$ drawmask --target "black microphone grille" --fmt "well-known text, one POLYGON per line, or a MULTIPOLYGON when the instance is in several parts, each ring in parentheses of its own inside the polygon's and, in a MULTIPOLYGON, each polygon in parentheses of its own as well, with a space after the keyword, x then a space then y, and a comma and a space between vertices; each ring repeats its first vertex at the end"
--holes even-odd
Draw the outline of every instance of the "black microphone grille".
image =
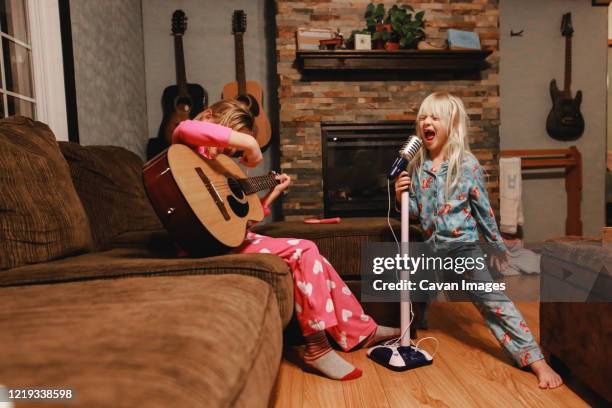
POLYGON ((404 157, 406 160, 410 161, 415 157, 422 145, 421 139, 417 136, 413 135, 409 139, 402 147, 400 150, 400 156, 404 157))

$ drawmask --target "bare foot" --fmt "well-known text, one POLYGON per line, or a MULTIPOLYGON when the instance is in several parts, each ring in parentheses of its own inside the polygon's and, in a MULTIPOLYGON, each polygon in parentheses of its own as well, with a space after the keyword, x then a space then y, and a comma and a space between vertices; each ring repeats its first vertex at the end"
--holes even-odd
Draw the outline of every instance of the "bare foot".
POLYGON ((530 364, 531 369, 537 377, 539 382, 539 387, 543 389, 551 389, 556 388, 563 384, 563 380, 548 364, 543 358, 530 364))

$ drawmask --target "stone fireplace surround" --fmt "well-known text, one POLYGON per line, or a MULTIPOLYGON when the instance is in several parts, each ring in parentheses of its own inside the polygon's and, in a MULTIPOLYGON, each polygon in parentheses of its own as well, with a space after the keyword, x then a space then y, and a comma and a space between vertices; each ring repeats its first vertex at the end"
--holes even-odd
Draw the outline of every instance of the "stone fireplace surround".
MULTIPOLYGON (((338 28, 347 36, 353 30, 364 26, 363 12, 369 1, 363 0, 320 0, 304 1, 276 0, 276 22, 277 28, 276 46, 279 87, 281 169, 291 175, 294 181, 291 193, 283 201, 283 213, 286 219, 291 220, 323 215, 322 148, 321 122, 349 122, 364 123, 376 121, 411 121, 416 119, 416 113, 423 98, 433 91, 447 91, 459 96, 466 106, 470 119, 470 146, 488 174, 487 185, 494 208, 498 201, 498 166, 493 160, 499 149, 499 10, 497 0, 441 0, 409 4, 417 10, 425 10, 426 36, 430 39, 445 39, 448 27, 473 31, 479 34, 483 48, 494 52, 486 59, 490 66, 485 70, 468 75, 452 73, 405 72, 385 73, 371 71, 355 73, 301 73, 295 65, 296 53, 295 32, 300 28, 338 28)), ((387 7, 397 3, 385 1, 387 7)))

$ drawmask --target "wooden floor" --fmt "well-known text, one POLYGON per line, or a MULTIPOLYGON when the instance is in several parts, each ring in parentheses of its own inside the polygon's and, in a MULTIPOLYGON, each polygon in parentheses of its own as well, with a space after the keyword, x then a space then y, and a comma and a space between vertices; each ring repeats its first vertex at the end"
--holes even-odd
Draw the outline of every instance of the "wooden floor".
MULTIPOLYGON (((440 341, 440 347, 432 365, 400 373, 393 372, 375 364, 367 358, 364 350, 340 354, 363 371, 363 376, 356 380, 345 382, 332 381, 317 375, 303 372, 300 368, 284 359, 282 363, 273 401, 274 407, 417 407, 421 406, 446 407, 586 407, 590 406, 566 386, 553 390, 540 390, 533 374, 514 367, 484 324, 476 309, 470 303, 436 303, 431 306, 429 318, 430 330, 419 332, 419 337, 434 336, 440 341)), ((534 334, 539 339, 538 304, 534 303, 517 303, 534 334)), ((432 344, 422 344, 426 350, 433 351, 432 344)))

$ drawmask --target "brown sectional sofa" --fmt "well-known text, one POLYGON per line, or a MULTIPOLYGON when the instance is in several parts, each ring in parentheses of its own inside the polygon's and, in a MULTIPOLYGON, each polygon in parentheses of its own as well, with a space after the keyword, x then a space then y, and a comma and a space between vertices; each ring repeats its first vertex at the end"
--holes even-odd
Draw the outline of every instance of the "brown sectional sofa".
MULTIPOLYGON (((176 406, 183 407, 265 406, 269 403, 282 355, 283 333, 293 315, 293 287, 290 272, 283 260, 271 254, 233 254, 202 259, 176 258, 173 246, 149 204, 141 182, 142 159, 121 148, 106 146, 82 146, 65 142, 57 143, 48 126, 21 116, 0 120, 0 354, 0 385, 23 388, 73 388, 76 400, 55 406, 86 407, 176 406)), ((307 226, 299 222, 274 223, 257 226, 257 232, 278 236, 300 237, 314 240, 356 291, 362 242, 389 240, 386 219, 353 219, 334 226, 307 226)))
POLYGON ((116 147, 83 147, 69 143, 59 143, 46 125, 21 117, 0 120, 0 354, 0 384, 11 387, 73 388, 77 399, 64 405, 75 407, 196 406, 267 406, 282 357, 282 333, 293 312, 292 278, 284 261, 273 255, 230 255, 205 259, 178 258, 147 200, 141 181, 142 162, 136 155, 116 147), (151 246, 164 247, 166 252, 154 251, 151 246))

